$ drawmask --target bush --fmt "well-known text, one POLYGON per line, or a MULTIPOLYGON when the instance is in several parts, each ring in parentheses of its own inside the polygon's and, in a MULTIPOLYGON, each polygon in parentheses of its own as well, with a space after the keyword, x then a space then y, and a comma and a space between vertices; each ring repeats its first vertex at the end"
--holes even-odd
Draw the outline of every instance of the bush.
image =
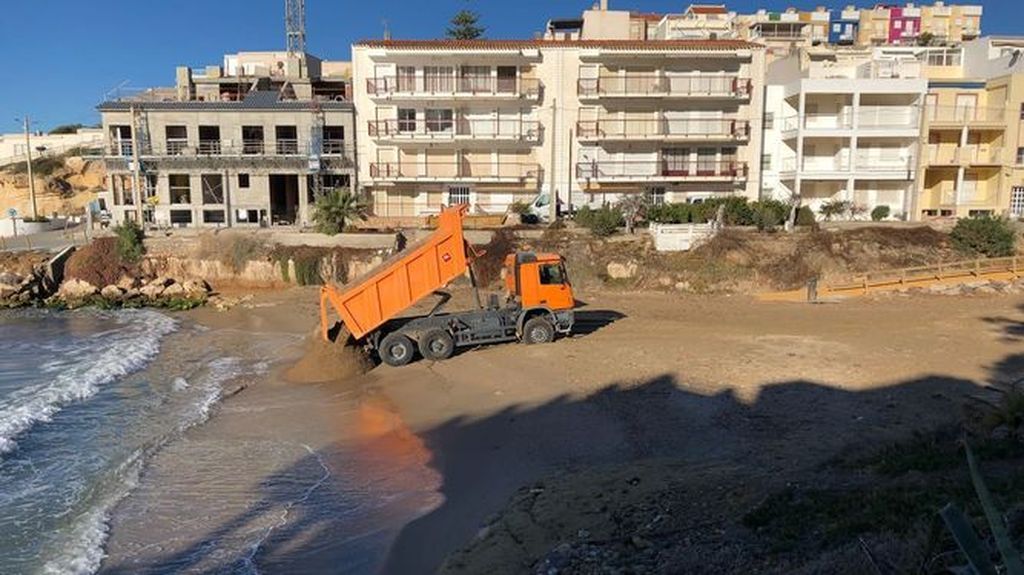
POLYGON ((624 223, 622 215, 617 209, 605 206, 597 209, 593 209, 587 206, 584 206, 576 212, 575 220, 579 225, 588 229, 597 237, 605 237, 613 235, 624 223))
POLYGON ((313 217, 318 232, 330 235, 335 235, 342 232, 350 224, 358 220, 366 219, 367 207, 362 201, 349 191, 333 190, 316 199, 313 217))
POLYGON ((820 215, 827 221, 831 221, 833 218, 845 215, 851 211, 852 203, 845 200, 831 200, 822 204, 819 210, 820 215))
MULTIPOLYGON (((45 177, 50 176, 65 166, 63 154, 59 156, 34 157, 32 161, 33 177, 45 177)), ((26 162, 23 161, 10 164, 6 169, 10 174, 27 174, 27 167, 26 162)))
POLYGON ((776 227, 784 225, 789 216, 790 206, 783 202, 771 199, 751 203, 752 220, 752 224, 762 231, 769 231, 775 229, 776 227))
POLYGON ((890 215, 890 207, 886 205, 879 205, 874 208, 871 212, 871 219, 876 222, 881 221, 887 219, 890 215))
POLYGON ((955 248, 965 254, 973 256, 1001 257, 1013 255, 1015 251, 1016 235, 1010 224, 1006 220, 989 217, 965 218, 959 219, 950 234, 950 238, 955 248))
POLYGON ((802 206, 797 210, 796 223, 797 226, 804 226, 813 227, 817 225, 817 221, 813 211, 809 206, 802 206))
POLYGON ((131 264, 137 263, 145 253, 144 241, 144 233, 141 227, 132 220, 127 220, 113 228, 117 238, 117 250, 120 257, 123 262, 131 264))
POLYGON ((84 128, 84 125, 76 123, 77 124, 71 124, 59 125, 52 129, 49 133, 51 135, 60 135, 75 134, 79 129, 84 128))

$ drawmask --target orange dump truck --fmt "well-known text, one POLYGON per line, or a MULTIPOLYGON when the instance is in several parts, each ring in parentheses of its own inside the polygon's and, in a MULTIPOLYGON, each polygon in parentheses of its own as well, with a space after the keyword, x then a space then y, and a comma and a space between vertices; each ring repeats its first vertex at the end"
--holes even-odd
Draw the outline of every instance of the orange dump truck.
POLYGON ((544 343, 553 341, 557 334, 569 334, 573 327, 575 302, 562 257, 556 254, 514 253, 505 259, 505 303, 500 305, 497 297, 492 297, 488 306, 482 306, 477 292, 477 309, 454 312, 440 312, 450 296, 441 290, 458 277, 468 275, 476 288, 471 262, 481 255, 465 240, 462 222, 468 206, 462 205, 443 210, 438 220, 438 229, 424 241, 399 254, 365 278, 343 289, 328 285, 321 290, 321 330, 325 339, 331 339, 330 308, 334 309, 352 336, 376 350, 383 362, 393 366, 407 365, 418 351, 425 359, 440 360, 450 358, 456 348, 504 342, 544 343), (441 299, 427 315, 416 316, 401 315, 432 293, 441 299))

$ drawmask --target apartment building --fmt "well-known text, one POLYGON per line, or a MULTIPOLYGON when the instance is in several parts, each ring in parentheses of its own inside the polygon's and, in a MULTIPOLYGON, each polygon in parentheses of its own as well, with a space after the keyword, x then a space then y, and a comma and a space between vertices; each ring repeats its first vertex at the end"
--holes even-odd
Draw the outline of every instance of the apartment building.
MULTIPOLYGON (((451 203, 469 203, 475 212, 503 213, 511 203, 554 193, 562 205, 608 202, 628 193, 652 193, 660 200, 678 201, 732 193, 756 197, 760 140, 758 118, 762 95, 763 54, 759 47, 739 40, 617 40, 436 41, 381 40, 357 43, 353 48, 355 102, 360 112, 358 132, 361 183, 372 199, 379 216, 416 216, 434 213, 451 203)), ((607 34, 621 35, 629 20, 622 19, 619 28, 606 27, 607 34)))
POLYGON ((751 41, 765 44, 773 54, 784 56, 796 48, 825 43, 829 40, 831 12, 823 7, 819 7, 812 11, 801 11, 794 8, 789 8, 782 12, 775 12, 761 9, 753 14, 737 16, 737 22, 741 37, 751 41))
POLYGON ((916 217, 923 218, 993 215, 1024 216, 1024 133, 1021 128, 1024 120, 1024 66, 1019 55, 1024 48, 1024 38, 983 38, 964 44, 962 57, 941 74, 933 74, 929 83, 922 135, 927 147, 922 158, 916 217))
POLYGON ((921 23, 920 32, 929 34, 932 38, 932 43, 941 45, 950 44, 956 44, 980 38, 983 7, 979 5, 947 5, 942 1, 929 5, 922 5, 921 10, 921 23))
POLYGON ((346 77, 325 74, 323 63, 311 56, 280 53, 244 53, 227 57, 224 67, 208 67, 200 71, 178 68, 176 88, 151 90, 139 95, 105 102, 98 107, 107 144, 104 157, 108 175, 108 191, 101 196, 116 222, 130 219, 160 226, 226 226, 301 225, 311 222, 311 207, 319 193, 333 189, 354 190, 354 107, 345 97, 350 85, 346 77))
POLYGON ((688 39, 733 39, 739 36, 735 26, 736 13, 728 10, 725 5, 699 4, 694 4, 689 6, 683 14, 673 14, 667 15, 660 20, 654 34, 654 38, 665 40, 688 39))
POLYGON ((806 51, 769 65, 765 113, 765 145, 763 195, 783 200, 796 196, 817 212, 825 202, 843 200, 868 211, 885 204, 897 218, 910 213, 915 189, 921 107, 929 85, 922 76, 920 62, 914 55, 892 54, 879 49, 819 49, 806 51))

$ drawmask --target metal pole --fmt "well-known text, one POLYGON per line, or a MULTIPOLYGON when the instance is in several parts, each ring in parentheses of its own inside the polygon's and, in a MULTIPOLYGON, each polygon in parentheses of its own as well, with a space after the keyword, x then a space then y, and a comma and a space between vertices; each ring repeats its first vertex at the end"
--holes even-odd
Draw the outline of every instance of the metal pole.
POLYGON ((551 144, 551 159, 550 170, 551 174, 550 185, 551 187, 549 196, 550 204, 550 223, 557 222, 558 210, 557 204, 558 200, 558 195, 556 185, 557 170, 555 169, 557 158, 557 138, 555 137, 557 128, 557 98, 552 98, 552 120, 551 124, 552 132, 550 140, 551 144))
POLYGON ((26 145, 26 156, 27 172, 29 184, 29 189, 31 208, 31 215, 33 220, 38 219, 36 196, 32 162, 32 151, 30 137, 30 119, 27 115, 24 119, 24 129, 26 145))

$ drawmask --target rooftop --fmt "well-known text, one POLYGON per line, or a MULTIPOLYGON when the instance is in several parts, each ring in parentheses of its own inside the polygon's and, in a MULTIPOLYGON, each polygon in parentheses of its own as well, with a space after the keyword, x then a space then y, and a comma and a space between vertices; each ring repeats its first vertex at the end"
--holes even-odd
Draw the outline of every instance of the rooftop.
POLYGON ((154 110, 235 111, 252 110, 282 110, 293 111, 312 110, 316 107, 327 110, 344 110, 351 109, 352 103, 347 101, 293 100, 282 100, 277 91, 256 91, 248 93, 244 99, 236 101, 201 101, 197 100, 183 101, 134 101, 129 99, 103 102, 96 108, 102 112, 127 111, 134 107, 141 109, 154 110))
POLYGON ((434 40, 366 40, 355 43, 356 47, 415 50, 515 50, 564 47, 573 48, 590 48, 612 50, 632 50, 655 51, 675 50, 680 51, 728 51, 763 48, 763 45, 742 40, 721 39, 717 40, 694 39, 672 40, 551 40, 545 39, 523 40, 461 40, 438 39, 434 40))

